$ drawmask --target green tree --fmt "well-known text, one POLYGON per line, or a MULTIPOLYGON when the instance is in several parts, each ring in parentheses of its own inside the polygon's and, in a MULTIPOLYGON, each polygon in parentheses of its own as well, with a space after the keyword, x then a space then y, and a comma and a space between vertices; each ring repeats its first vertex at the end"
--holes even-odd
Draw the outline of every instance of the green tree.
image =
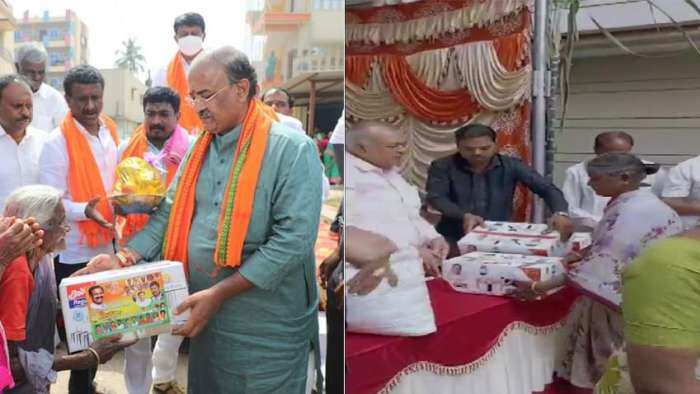
POLYGON ((145 58, 142 53, 142 49, 136 42, 135 38, 128 38, 127 40, 122 42, 122 49, 116 51, 115 53, 117 57, 115 63, 118 67, 126 69, 135 74, 144 70, 145 58))

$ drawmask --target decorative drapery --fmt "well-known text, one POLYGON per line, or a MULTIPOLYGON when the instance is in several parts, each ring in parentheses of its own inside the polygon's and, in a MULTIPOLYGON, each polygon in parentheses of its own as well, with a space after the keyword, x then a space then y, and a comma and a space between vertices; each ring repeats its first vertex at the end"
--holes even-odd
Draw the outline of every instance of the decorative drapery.
MULTIPOLYGON (((530 92, 532 71, 530 61, 530 12, 528 0, 443 0, 418 2, 346 11, 346 113, 350 120, 380 119, 390 121, 409 133, 409 153, 405 159, 403 174, 423 190, 430 162, 455 152, 454 131, 469 123, 490 124, 498 133, 498 144, 502 153, 517 157, 530 164, 530 92)), ((524 188, 518 188, 515 199, 515 220, 526 220, 529 210, 530 195, 524 188)))

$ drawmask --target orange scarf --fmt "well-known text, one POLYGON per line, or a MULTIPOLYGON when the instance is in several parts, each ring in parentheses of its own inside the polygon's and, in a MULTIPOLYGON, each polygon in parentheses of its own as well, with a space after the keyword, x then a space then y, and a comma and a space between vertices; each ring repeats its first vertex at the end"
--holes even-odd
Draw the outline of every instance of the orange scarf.
POLYGON ((177 92, 180 96, 180 113, 179 124, 183 126, 189 133, 195 135, 204 129, 202 122, 194 108, 187 102, 186 98, 189 94, 189 87, 184 67, 182 55, 178 51, 169 64, 167 70, 167 82, 168 86, 177 92))
MULTIPOLYGON (((251 218, 256 188, 271 125, 277 118, 273 110, 258 100, 251 100, 242 127, 234 156, 234 160, 229 176, 219 217, 217 242, 213 258, 217 267, 238 267, 241 263, 243 245, 251 218)), ((200 135, 193 148, 182 170, 171 209, 163 245, 164 259, 183 262, 187 273, 188 242, 195 208, 196 184, 210 144, 213 139, 213 134, 207 132, 200 135)))
MULTIPOLYGON (((72 115, 69 111, 60 126, 65 140, 69 163, 68 176, 68 186, 73 202, 87 202, 96 197, 101 197, 97 209, 108 222, 113 222, 113 214, 108 202, 101 175, 89 144, 78 128, 72 115)), ((111 231, 101 226, 92 220, 83 220, 78 222, 78 228, 81 234, 81 243, 85 241, 90 248, 106 244, 112 241, 113 236, 111 231)), ((117 133, 117 127, 113 120, 105 115, 101 115, 100 120, 106 125, 116 146, 120 145, 117 133)))
MULTIPOLYGON (((119 216, 117 225, 119 233, 121 234, 120 243, 125 244, 131 237, 142 229, 148 221, 150 216, 147 214, 130 214, 125 218, 119 216)), ((140 125, 134 132, 132 137, 127 146, 122 154, 121 160, 131 157, 143 158, 148 148, 148 140, 143 125, 140 125)), ((166 180, 166 186, 169 186, 177 171, 179 165, 168 162, 166 164, 167 175, 166 180)))

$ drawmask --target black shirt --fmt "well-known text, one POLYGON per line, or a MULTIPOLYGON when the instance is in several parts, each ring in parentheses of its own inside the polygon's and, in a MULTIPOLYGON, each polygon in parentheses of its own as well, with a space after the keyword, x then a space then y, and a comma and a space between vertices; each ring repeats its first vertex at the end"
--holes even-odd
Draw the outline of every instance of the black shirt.
POLYGON ((487 170, 479 175, 472 172, 470 165, 458 152, 449 156, 433 161, 430 165, 426 187, 428 204, 442 213, 442 219, 435 228, 449 240, 456 241, 464 235, 462 224, 464 214, 469 213, 480 216, 486 220, 501 221, 511 221, 514 192, 519 181, 544 200, 552 212, 567 212, 568 205, 561 191, 545 178, 519 160, 498 154, 494 156, 487 170))

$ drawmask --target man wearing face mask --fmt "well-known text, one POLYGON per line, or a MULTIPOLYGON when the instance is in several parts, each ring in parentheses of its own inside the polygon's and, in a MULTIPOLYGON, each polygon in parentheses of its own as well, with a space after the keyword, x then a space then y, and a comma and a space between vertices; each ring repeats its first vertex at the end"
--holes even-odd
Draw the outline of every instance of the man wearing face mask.
POLYGON ((41 44, 35 43, 30 43, 19 46, 16 51, 15 62, 16 71, 28 79, 32 91, 33 111, 33 117, 30 125, 49 134, 48 133, 58 126, 66 114, 68 109, 66 102, 63 96, 60 92, 44 82, 46 74, 46 65, 48 57, 46 51, 41 44))
POLYGON ((152 87, 165 86, 169 87, 178 93, 181 99, 181 113, 179 123, 192 134, 197 134, 203 130, 203 125, 192 105, 185 100, 189 92, 188 77, 191 65, 197 56, 202 52, 205 35, 205 23, 203 17, 197 13, 186 13, 177 17, 174 22, 175 40, 180 48, 169 64, 155 72, 152 87))
MULTIPOLYGON (((132 157, 143 158, 162 172, 168 186, 171 183, 182 159, 195 138, 187 133, 185 129, 178 124, 180 113, 180 96, 168 87, 153 87, 146 91, 143 98, 144 123, 135 130, 131 139, 123 143, 119 148, 119 161, 132 157)), ((159 335, 152 357, 150 338, 142 339, 134 345, 125 349, 124 375, 127 391, 131 394, 147 394, 153 382, 153 392, 175 394, 185 392, 175 381, 179 347, 184 337, 166 333, 159 335)), ((122 235, 121 239, 126 242, 148 222, 148 215, 135 214, 119 218, 117 228, 122 235)))

